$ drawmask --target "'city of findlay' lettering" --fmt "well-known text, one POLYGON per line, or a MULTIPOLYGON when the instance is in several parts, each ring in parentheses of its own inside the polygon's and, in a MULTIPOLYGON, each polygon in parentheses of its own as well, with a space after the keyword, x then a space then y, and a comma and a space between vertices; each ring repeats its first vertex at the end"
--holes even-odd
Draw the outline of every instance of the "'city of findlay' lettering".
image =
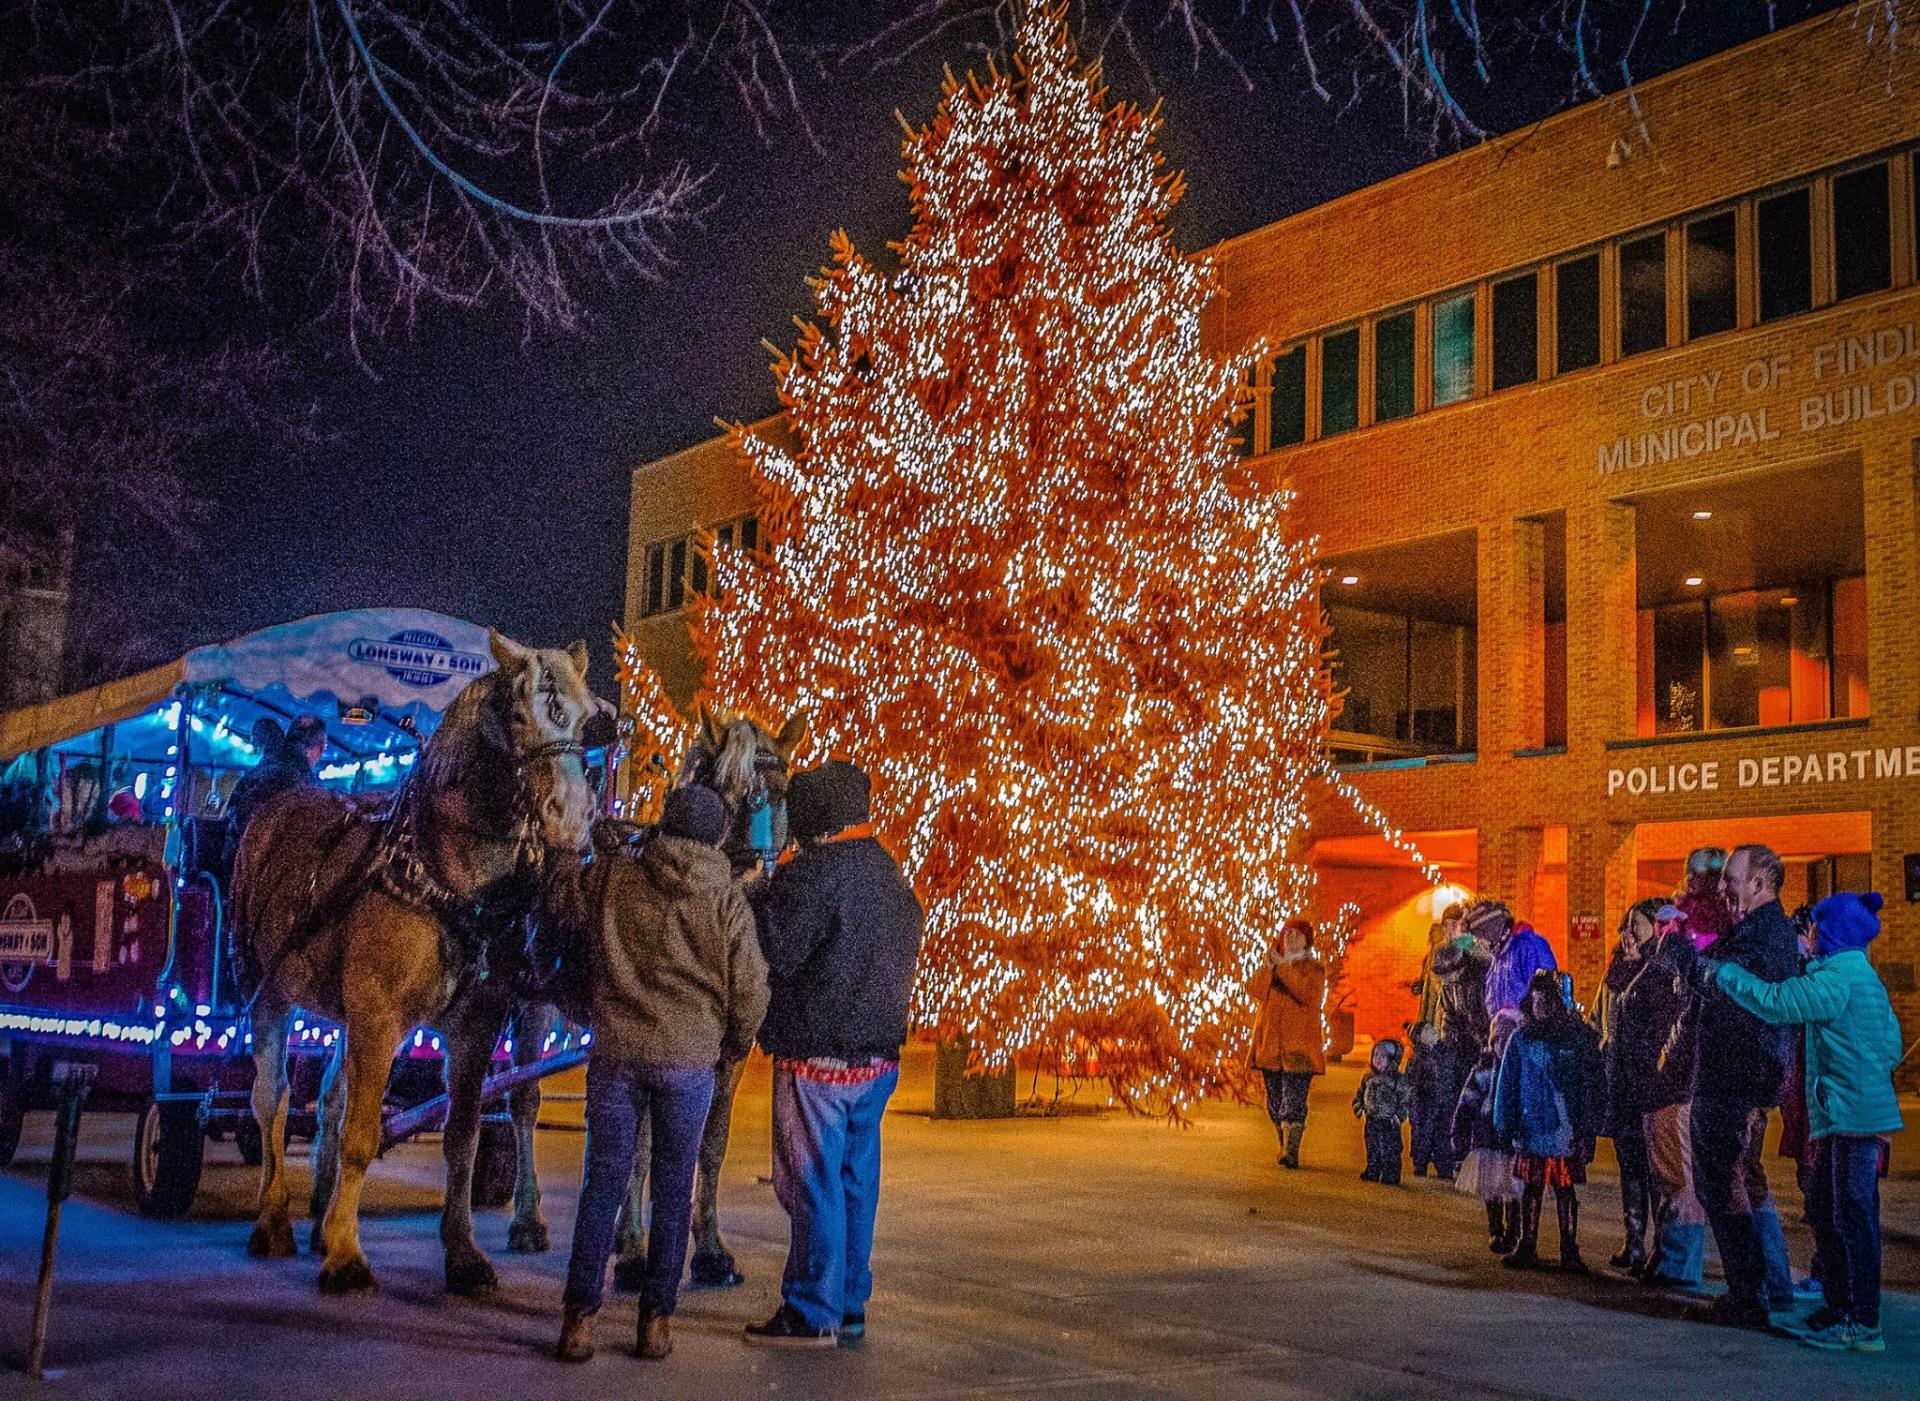
MULTIPOLYGON (((1741 758, 1731 763, 1734 788, 1747 789, 1913 777, 1920 777, 1920 744, 1866 749, 1817 751, 1760 758, 1741 758)), ((1612 768, 1608 771, 1607 794, 1610 798, 1623 791, 1633 797, 1721 791, 1725 764, 1718 759, 1612 768)))
MULTIPOLYGON (((1651 421, 1693 414, 1698 416, 1623 435, 1597 448, 1597 472, 1603 476, 1777 440, 1784 430, 1770 421, 1768 405, 1736 410, 1729 406, 1734 383, 1718 370, 1661 381, 1643 388, 1637 401, 1642 419, 1651 421)), ((1920 407, 1920 369, 1901 369, 1881 380, 1816 390, 1799 398, 1796 420, 1799 434, 1810 434, 1878 418, 1902 415, 1920 407)), ((1810 377, 1817 382, 1920 360, 1920 341, 1912 322, 1855 336, 1842 337, 1813 346, 1810 377)), ((1749 362, 1737 377, 1739 392, 1749 397, 1784 387, 1791 373, 1791 357, 1776 355, 1749 362)))

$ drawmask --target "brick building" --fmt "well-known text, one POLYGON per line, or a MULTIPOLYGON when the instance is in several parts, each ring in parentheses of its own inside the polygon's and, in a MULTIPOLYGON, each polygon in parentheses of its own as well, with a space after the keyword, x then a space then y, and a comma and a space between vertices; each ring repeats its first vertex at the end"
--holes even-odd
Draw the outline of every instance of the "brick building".
MULTIPOLYGON (((1671 893, 1692 846, 1765 840, 1789 861, 1789 905, 1836 888, 1880 888, 1889 899, 1877 959, 1907 1026, 1919 1023, 1920 906, 1906 902, 1905 858, 1920 851, 1920 541, 1920 290, 1916 290, 1920 68, 1873 61, 1845 11, 1803 24, 1587 106, 1236 238, 1212 249, 1226 280, 1207 333, 1222 348, 1265 342, 1247 445, 1297 490, 1299 525, 1318 539, 1343 708, 1333 746, 1353 783, 1465 890, 1507 898, 1554 943, 1590 995, 1625 907, 1642 894, 1671 893)), ((677 608, 707 581, 693 531, 724 526, 738 535, 753 506, 739 464, 718 440, 636 470, 628 616, 680 697, 696 685, 677 608)), ((1327 913, 1349 899, 1362 911, 1349 977, 1361 1032, 1382 1034, 1404 1021, 1432 915, 1449 897, 1331 800, 1315 813, 1313 848, 1327 913)))

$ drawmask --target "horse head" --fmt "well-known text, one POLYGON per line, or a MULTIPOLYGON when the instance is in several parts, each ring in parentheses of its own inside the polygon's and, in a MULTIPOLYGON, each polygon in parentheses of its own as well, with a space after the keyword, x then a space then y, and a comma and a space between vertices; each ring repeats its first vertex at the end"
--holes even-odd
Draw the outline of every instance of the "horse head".
POLYGON ((494 632, 488 641, 498 669, 468 689, 482 688, 481 725, 485 739, 504 754, 511 766, 517 816, 529 829, 528 835, 546 848, 578 853, 586 850, 596 801, 587 773, 584 751, 589 727, 598 724, 609 708, 586 688, 587 645, 577 641, 565 650, 528 648, 494 632))
POLYGON ((786 793, 794 755, 806 738, 809 721, 804 711, 791 714, 777 733, 750 716, 729 714, 703 704, 692 745, 683 759, 673 787, 696 782, 718 793, 728 812, 728 834, 722 846, 737 870, 743 870, 764 856, 782 849, 786 840, 786 793), (756 817, 762 814, 759 831, 755 833, 756 817))

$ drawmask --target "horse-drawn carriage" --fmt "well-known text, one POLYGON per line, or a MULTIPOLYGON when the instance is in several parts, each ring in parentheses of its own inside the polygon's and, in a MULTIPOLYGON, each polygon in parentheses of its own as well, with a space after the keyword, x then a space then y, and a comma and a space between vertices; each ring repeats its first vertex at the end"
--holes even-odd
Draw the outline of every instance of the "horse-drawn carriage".
MULTIPOLYGON (((51 1104, 56 1066, 77 1061, 98 1066, 93 1104, 136 1113, 132 1174, 140 1210, 165 1217, 183 1214, 196 1196, 206 1140, 233 1138, 248 1162, 260 1161, 261 1139, 249 1099, 254 1075, 250 1011, 229 918, 234 840, 226 810, 236 782, 261 760, 256 722, 317 714, 326 724, 325 750, 314 770, 323 784, 372 809, 391 803, 456 695, 495 666, 486 629, 421 609, 371 609, 311 617, 190 652, 166 666, 0 717, 0 1167, 12 1158, 26 1111, 51 1104)), ((406 1039, 389 1082, 382 1146, 436 1125, 442 1093, 439 1034, 425 1027, 406 1039)), ((338 1035, 328 1023, 300 1015, 287 1032, 293 1087, 288 1133, 312 1137, 323 1064, 338 1035)), ((472 1197, 480 1205, 501 1205, 513 1192, 518 1147, 512 1123, 493 1113, 483 1122, 472 1197)), ((487 1100, 494 1101, 514 1084, 577 1064, 583 1055, 558 1031, 539 1062, 488 1079, 487 1100)))

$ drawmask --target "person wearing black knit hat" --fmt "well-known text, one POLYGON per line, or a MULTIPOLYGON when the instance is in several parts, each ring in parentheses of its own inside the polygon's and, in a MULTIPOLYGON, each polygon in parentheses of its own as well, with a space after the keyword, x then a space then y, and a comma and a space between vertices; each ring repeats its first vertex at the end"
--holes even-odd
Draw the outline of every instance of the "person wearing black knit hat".
POLYGON ((865 1336, 865 1308, 872 1286, 869 1262, 878 1197, 882 1114, 895 1087, 924 922, 922 909, 896 863, 868 827, 870 780, 858 767, 838 759, 794 776, 787 790, 787 823, 800 848, 755 895, 755 910, 771 983, 771 1003, 758 1040, 774 1059, 774 1186, 790 1218, 790 1245, 781 1306, 765 1323, 746 1327, 746 1341, 760 1345, 826 1347, 865 1336))

